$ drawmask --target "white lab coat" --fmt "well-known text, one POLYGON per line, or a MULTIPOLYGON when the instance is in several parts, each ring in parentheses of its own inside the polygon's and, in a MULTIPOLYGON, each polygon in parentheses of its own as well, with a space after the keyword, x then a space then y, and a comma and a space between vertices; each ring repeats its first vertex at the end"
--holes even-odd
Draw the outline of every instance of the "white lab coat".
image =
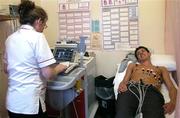
POLYGON ((37 114, 39 110, 39 101, 40 101, 42 108, 43 112, 46 110, 44 101, 45 99, 46 84, 46 80, 41 77, 43 76, 40 76, 40 68, 45 67, 54 63, 55 63, 55 60, 53 55, 49 47, 46 39, 43 33, 37 32, 35 30, 32 26, 28 25, 22 25, 19 30, 16 31, 16 32, 9 36, 5 43, 6 47, 6 58, 5 56, 8 66, 7 65, 8 75, 8 81, 7 102, 7 109, 12 112, 16 113, 27 114, 37 114))

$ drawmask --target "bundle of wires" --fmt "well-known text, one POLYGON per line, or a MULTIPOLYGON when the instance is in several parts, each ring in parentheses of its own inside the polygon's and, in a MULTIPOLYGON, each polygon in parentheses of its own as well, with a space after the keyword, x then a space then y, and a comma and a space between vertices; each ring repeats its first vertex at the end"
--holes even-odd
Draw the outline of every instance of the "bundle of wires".
POLYGON ((135 95, 139 102, 138 109, 137 107, 135 118, 143 118, 142 109, 143 104, 146 94, 147 90, 150 85, 145 85, 142 81, 141 79, 139 83, 130 82, 128 87, 129 91, 133 93, 135 95), (131 89, 134 88, 139 92, 137 93, 136 93, 131 89))

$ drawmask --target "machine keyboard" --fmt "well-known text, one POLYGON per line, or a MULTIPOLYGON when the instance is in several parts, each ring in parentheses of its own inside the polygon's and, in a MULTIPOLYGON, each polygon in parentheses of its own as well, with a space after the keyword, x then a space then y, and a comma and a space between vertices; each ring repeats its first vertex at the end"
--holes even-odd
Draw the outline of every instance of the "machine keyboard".
POLYGON ((74 69, 80 64, 76 63, 70 63, 69 67, 63 72, 66 74, 67 74, 74 69))

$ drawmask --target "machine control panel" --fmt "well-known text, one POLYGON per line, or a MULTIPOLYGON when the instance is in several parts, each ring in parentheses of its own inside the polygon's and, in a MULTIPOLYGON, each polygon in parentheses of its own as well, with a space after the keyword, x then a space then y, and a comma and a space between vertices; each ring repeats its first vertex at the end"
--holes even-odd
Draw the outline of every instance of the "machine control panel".
POLYGON ((75 48, 68 48, 56 47, 54 51, 54 56, 57 62, 62 62, 67 61, 74 62, 74 60, 76 53, 74 49, 75 48))

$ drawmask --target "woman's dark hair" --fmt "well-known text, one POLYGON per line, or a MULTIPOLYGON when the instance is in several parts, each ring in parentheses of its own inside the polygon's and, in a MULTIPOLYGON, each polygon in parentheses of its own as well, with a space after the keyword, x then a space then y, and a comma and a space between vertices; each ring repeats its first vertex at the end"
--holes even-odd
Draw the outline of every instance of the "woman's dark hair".
POLYGON ((142 48, 144 49, 149 53, 150 52, 149 49, 143 46, 140 46, 136 48, 135 51, 135 56, 138 61, 137 52, 138 50, 142 48))
POLYGON ((20 24, 27 24, 34 25, 32 24, 36 21, 34 20, 40 19, 44 22, 47 18, 48 20, 47 12, 46 14, 45 10, 38 6, 35 6, 35 3, 31 1, 27 0, 24 1, 19 5, 18 10, 19 15, 20 19, 20 21, 19 19, 20 24))

